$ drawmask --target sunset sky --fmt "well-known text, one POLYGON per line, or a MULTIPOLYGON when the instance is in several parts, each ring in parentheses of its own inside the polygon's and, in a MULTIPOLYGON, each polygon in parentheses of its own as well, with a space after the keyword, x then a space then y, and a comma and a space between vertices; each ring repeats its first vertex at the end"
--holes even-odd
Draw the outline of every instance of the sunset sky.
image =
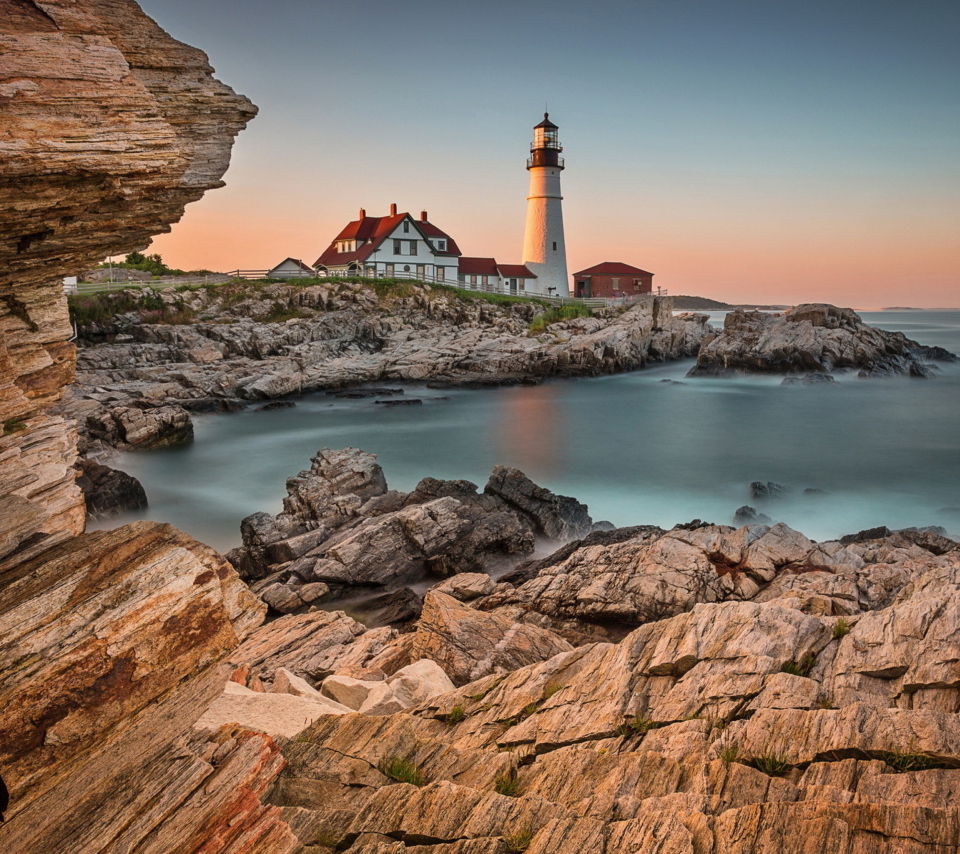
POLYGON ((259 105, 260 115, 238 139, 225 187, 189 207, 183 221, 152 244, 170 265, 190 269, 268 268, 290 255, 312 263, 358 208, 384 215, 392 201, 415 214, 422 209, 470 255, 493 256, 506 263, 520 262, 528 176, 524 167, 532 131, 547 101, 565 149, 564 212, 570 272, 610 259, 647 268, 667 291, 727 300, 784 303, 819 300, 865 308, 888 305, 960 306, 960 4, 955 0, 643 0, 635 2, 513 0, 334 3, 318 0, 141 0, 142 7, 173 35, 208 52, 218 77, 259 105))

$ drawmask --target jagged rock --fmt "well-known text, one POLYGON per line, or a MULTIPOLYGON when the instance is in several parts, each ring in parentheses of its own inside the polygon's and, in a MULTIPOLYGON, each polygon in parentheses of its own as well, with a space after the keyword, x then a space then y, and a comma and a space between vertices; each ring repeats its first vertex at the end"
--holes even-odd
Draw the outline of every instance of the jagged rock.
POLYGON ((118 407, 106 410, 101 414, 88 416, 85 427, 92 438, 107 442, 111 447, 141 449, 183 444, 193 440, 193 424, 188 412, 180 406, 172 405, 145 408, 133 407, 118 407))
POLYGON ((592 523, 587 507, 573 498, 557 495, 535 484, 519 470, 503 466, 496 466, 484 489, 485 494, 495 495, 533 520, 536 529, 552 539, 567 540, 584 537, 591 531, 592 523))
POLYGON ((363 706, 374 687, 382 683, 375 681, 363 680, 341 675, 333 675, 325 678, 321 686, 321 693, 330 698, 354 710, 358 710, 363 706))
POLYGON ((417 705, 454 689, 454 685, 443 669, 430 659, 420 659, 402 668, 389 677, 386 681, 407 706, 417 705))
POLYGON ((84 495, 88 514, 92 519, 140 509, 148 505, 146 493, 142 485, 137 479, 122 471, 114 469, 91 460, 80 458, 77 463, 78 478, 77 483, 84 495))
POLYGON ((780 497, 788 491, 786 487, 772 481, 764 482, 758 481, 750 483, 751 496, 755 499, 768 499, 780 497))
POLYGON ((419 618, 422 610, 422 600, 412 589, 405 587, 360 603, 360 607, 366 612, 369 612, 376 623, 390 625, 406 623, 419 618))
POLYGON ((767 514, 761 513, 754 508, 748 505, 743 505, 734 512, 733 522, 735 526, 740 526, 750 524, 762 524, 769 525, 774 522, 767 514))
POLYGON ((444 594, 431 590, 425 595, 423 611, 415 632, 401 636, 368 662, 367 669, 393 673, 410 663, 424 658, 436 662, 455 684, 460 685, 489 673, 504 673, 530 662, 543 660, 571 648, 569 644, 552 632, 532 626, 523 625, 503 616, 479 612, 444 594))
POLYGON ((932 352, 898 332, 888 332, 867 326, 853 310, 824 304, 804 304, 779 315, 738 309, 726 314, 723 332, 705 340, 698 353, 696 366, 688 373, 692 376, 707 376, 747 372, 790 373, 811 372, 799 382, 824 382, 819 377, 838 368, 863 368, 859 376, 879 376, 899 374, 926 376, 932 375, 922 361, 933 358, 954 361, 957 357, 940 348, 932 352))

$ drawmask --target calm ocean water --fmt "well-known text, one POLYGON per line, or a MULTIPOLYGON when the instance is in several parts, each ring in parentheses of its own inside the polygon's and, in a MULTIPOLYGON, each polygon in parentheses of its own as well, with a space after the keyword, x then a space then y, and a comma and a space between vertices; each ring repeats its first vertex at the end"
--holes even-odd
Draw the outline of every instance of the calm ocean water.
MULTIPOLYGON (((696 518, 730 524, 735 509, 747 503, 819 541, 874 526, 944 525, 950 532, 960 532, 960 363, 942 366, 935 380, 908 379, 859 380, 854 373, 839 375, 834 385, 782 387, 779 378, 686 379, 691 359, 618 376, 547 382, 543 386, 472 391, 440 391, 408 386, 407 396, 423 398, 423 407, 387 407, 314 395, 298 400, 295 409, 195 417, 196 441, 189 447, 122 455, 114 464, 141 479, 151 507, 104 523, 111 528, 140 517, 169 522, 224 552, 239 543, 239 520, 256 510, 279 511, 286 478, 307 467, 318 448, 355 446, 377 454, 392 488, 410 490, 422 476, 469 479, 482 486, 495 463, 517 466, 540 484, 588 503, 593 519, 607 519, 617 525, 656 524, 667 527, 696 518), (750 500, 749 483, 772 480, 790 488, 787 497, 763 504, 750 500)), ((883 329, 900 330, 919 342, 960 352, 960 311, 862 313, 865 320, 883 329)))

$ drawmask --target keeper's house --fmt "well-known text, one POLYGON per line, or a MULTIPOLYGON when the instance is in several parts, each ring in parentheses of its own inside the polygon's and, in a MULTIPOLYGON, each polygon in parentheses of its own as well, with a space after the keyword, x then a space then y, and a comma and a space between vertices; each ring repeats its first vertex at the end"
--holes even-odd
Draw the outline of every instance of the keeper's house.
POLYGON ((347 276, 416 278, 456 284, 458 280, 458 262, 461 252, 451 237, 428 221, 426 211, 422 211, 419 218, 415 219, 408 213, 398 213, 397 204, 392 204, 389 216, 371 217, 361 208, 358 220, 350 222, 337 236, 316 262, 314 268, 319 276, 347 276))
POLYGON ((652 280, 654 274, 621 262, 604 262, 573 274, 574 296, 580 298, 598 297, 613 298, 630 297, 639 294, 652 293, 652 280))

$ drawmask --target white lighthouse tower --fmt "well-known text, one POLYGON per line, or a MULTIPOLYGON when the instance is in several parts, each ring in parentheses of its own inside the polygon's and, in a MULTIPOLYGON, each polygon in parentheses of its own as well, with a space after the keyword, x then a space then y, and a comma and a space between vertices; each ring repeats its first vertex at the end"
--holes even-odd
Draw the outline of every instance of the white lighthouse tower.
POLYGON ((523 253, 523 263, 537 276, 535 290, 545 295, 568 296, 569 292, 561 202, 560 174, 564 167, 558 135, 558 126, 549 120, 549 115, 545 112, 543 121, 535 126, 530 158, 527 162, 530 180, 523 253))

